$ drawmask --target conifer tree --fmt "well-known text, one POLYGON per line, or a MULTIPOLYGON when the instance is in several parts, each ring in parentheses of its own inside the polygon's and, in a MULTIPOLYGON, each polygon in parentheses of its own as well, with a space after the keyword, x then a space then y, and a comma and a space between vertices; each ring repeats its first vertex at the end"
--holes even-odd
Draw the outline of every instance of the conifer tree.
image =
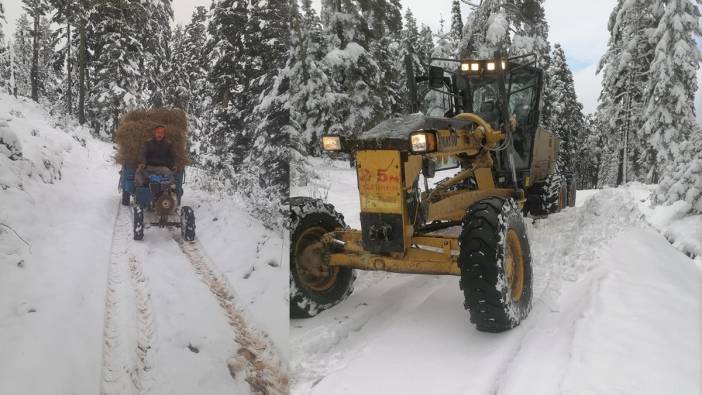
MULTIPOLYGON (((245 79, 241 100, 247 114, 251 114, 256 102, 264 91, 270 91, 276 74, 285 64, 289 49, 290 13, 289 0, 252 0, 249 9, 249 17, 245 29, 244 42, 245 50, 244 67, 245 79)), ((247 125, 258 121, 255 117, 247 117, 247 125)))
POLYGON ((253 109, 252 144, 242 166, 244 170, 236 181, 239 190, 256 202, 254 210, 259 213, 264 223, 282 225, 289 195, 289 157, 290 135, 297 132, 298 126, 291 119, 290 113, 291 95, 291 67, 298 62, 294 48, 297 43, 292 37, 299 36, 300 15, 295 0, 287 0, 277 3, 262 4, 263 8, 259 18, 272 28, 267 34, 270 53, 263 60, 271 63, 260 67, 265 71, 256 83, 264 89, 257 99, 258 105, 253 109), (287 17, 274 24, 271 18, 275 17, 275 10, 283 10, 287 17))
POLYGON ((424 67, 430 63, 431 54, 432 54, 434 46, 434 39, 433 34, 430 28, 423 24, 420 31, 418 44, 417 53, 420 62, 424 67))
POLYGON ((14 77, 14 82, 13 95, 30 96, 31 92, 32 48, 32 35, 30 22, 26 13, 24 13, 17 19, 15 33, 12 42, 12 47, 10 50, 12 53, 12 73, 14 77))
POLYGON ((146 56, 140 39, 139 22, 145 11, 141 3, 125 0, 99 0, 91 12, 92 28, 92 70, 90 91, 90 112, 95 132, 106 137, 112 137, 121 113, 143 104, 143 80, 139 65, 146 56))
POLYGON ((609 177, 603 178, 607 185, 616 185, 622 182, 634 179, 644 181, 652 168, 654 156, 647 146, 646 137, 641 133, 644 119, 642 112, 645 104, 644 92, 649 76, 649 70, 654 49, 649 40, 649 34, 656 21, 648 0, 636 0, 628 1, 620 0, 611 14, 608 27, 610 34, 607 51, 600 61, 598 72, 603 74, 602 91, 599 98, 598 117, 607 122, 603 123, 609 136, 606 142, 609 146, 607 152, 616 153, 618 171, 608 170, 609 177))
POLYGON ((213 106, 213 116, 207 130, 206 142, 203 150, 208 156, 204 158, 207 168, 224 171, 227 178, 233 177, 231 166, 240 166, 246 146, 242 133, 244 126, 244 115, 241 111, 242 103, 237 100, 246 83, 246 78, 241 60, 246 56, 243 40, 244 30, 248 17, 247 0, 217 0, 212 3, 210 20, 208 24, 209 37, 205 50, 210 54, 211 64, 208 77, 213 106))
POLYGON ((574 164, 576 153, 576 140, 578 135, 584 128, 584 117, 582 111, 583 105, 577 101, 572 73, 566 62, 565 52, 557 42, 553 50, 552 63, 550 69, 550 87, 553 104, 550 118, 546 120, 550 131, 558 136, 561 140, 559 163, 559 169, 564 172, 573 172, 575 168, 574 164))
POLYGON ((136 20, 139 25, 138 33, 143 55, 139 62, 140 82, 140 88, 143 93, 143 100, 150 105, 163 106, 164 75, 167 64, 169 43, 171 39, 171 23, 173 15, 171 0, 152 0, 142 3, 142 14, 137 16, 136 20))
POLYGON ((73 94, 76 88, 75 84, 74 71, 77 64, 76 50, 79 36, 76 32, 76 28, 79 24, 79 20, 82 16, 81 2, 73 0, 48 0, 53 8, 51 21, 59 27, 56 30, 53 34, 53 38, 55 45, 53 60, 52 64, 55 72, 60 75, 62 90, 64 94, 65 113, 69 114, 73 113, 75 96, 73 94))
POLYGON ((643 109, 643 137, 647 138, 655 153, 655 164, 652 168, 653 176, 648 178, 655 182, 658 174, 668 175, 673 171, 682 155, 681 144, 690 140, 691 134, 700 130, 695 118, 694 97, 697 90, 697 74, 702 56, 695 42, 702 34, 699 22, 700 18, 699 2, 690 0, 675 0, 665 1, 659 0, 654 3, 654 12, 660 16, 657 26, 652 32, 650 40, 655 46, 653 59, 650 66, 648 83, 644 92, 646 105, 643 109))
POLYGON ((593 189, 598 187, 598 176, 602 163, 602 143, 603 141, 602 128, 599 127, 597 118, 593 114, 589 114, 585 119, 585 124, 583 128, 578 130, 575 139, 576 154, 573 166, 574 171, 577 176, 577 189, 593 189))
POLYGON ((330 76, 330 70, 324 59, 327 52, 324 32, 319 17, 311 4, 311 0, 303 0, 301 4, 301 12, 297 19, 293 18, 291 63, 288 67, 291 87, 290 100, 290 108, 292 120, 300 127, 295 134, 291 134, 291 147, 293 148, 291 160, 293 167, 292 174, 297 178, 304 178, 307 171, 302 169, 302 156, 309 154, 316 155, 320 153, 319 142, 320 135, 336 123, 341 121, 333 109, 338 105, 337 101, 346 98, 339 91, 335 82, 330 76))
POLYGON ((335 114, 324 118, 335 119, 326 131, 345 135, 353 135, 360 132, 372 123, 377 117, 377 108, 381 107, 380 99, 374 94, 380 81, 377 63, 367 49, 370 34, 357 2, 351 0, 323 0, 321 6, 321 14, 327 46, 327 53, 324 58, 330 70, 330 76, 334 81, 336 90, 332 108, 328 109, 335 114))
POLYGON ((40 82, 39 67, 39 61, 41 25, 41 18, 48 12, 49 8, 45 0, 22 0, 24 10, 32 20, 33 26, 31 29, 32 39, 32 59, 30 75, 31 91, 31 98, 37 103, 39 99, 39 88, 40 82))
POLYGON ((504 0, 483 0, 473 10, 469 15, 464 25, 463 38, 459 45, 461 58, 488 58, 494 56, 495 51, 505 52, 509 47, 510 41, 509 26, 510 24, 509 15, 505 10, 503 6, 504 0))
POLYGON ((399 97, 401 112, 409 112, 412 108, 411 98, 408 87, 408 67, 410 67, 415 76, 422 74, 426 65, 427 65, 433 48, 433 42, 426 48, 421 47, 427 43, 421 41, 416 21, 409 7, 405 13, 404 18, 405 22, 402 31, 399 44, 399 50, 396 59, 395 67, 399 77, 399 97), (423 53, 423 51, 428 51, 428 53, 423 53))
POLYGON ((660 204, 669 204, 678 201, 684 201, 690 204, 691 214, 702 214, 702 149, 702 127, 695 125, 688 139, 680 143, 678 154, 673 162, 669 162, 665 170, 661 181, 657 189, 654 193, 654 202, 660 204))
MULTIPOLYGON (((199 6, 194 10, 190 22, 185 27, 179 26, 174 30, 170 52, 169 68, 165 86, 166 98, 166 104, 184 109, 188 113, 190 121, 200 121, 200 117, 203 115, 209 99, 206 95, 208 62, 203 49, 207 41, 206 30, 207 11, 205 7, 199 6)), ((197 125, 198 129, 203 125, 197 125)))
POLYGON ((170 56, 167 75, 166 73, 165 95, 164 98, 165 104, 171 106, 183 109, 187 112, 188 105, 193 100, 192 93, 189 88, 189 80, 185 65, 188 53, 185 49, 185 39, 182 25, 176 25, 172 32, 170 48, 170 56))
POLYGON ((452 37, 452 40, 458 44, 462 40, 463 32, 463 20, 461 12, 460 4, 459 0, 453 0, 452 4, 451 13, 451 24, 450 33, 452 37))

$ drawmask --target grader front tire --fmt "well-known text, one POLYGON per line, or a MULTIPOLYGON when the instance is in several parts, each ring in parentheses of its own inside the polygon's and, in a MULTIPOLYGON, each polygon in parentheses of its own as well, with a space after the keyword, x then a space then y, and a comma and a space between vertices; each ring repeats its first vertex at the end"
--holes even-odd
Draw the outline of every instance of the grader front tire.
POLYGON ((465 300, 464 307, 469 310, 471 322, 475 324, 479 331, 490 332, 501 332, 517 326, 528 314, 531 308, 532 290, 532 274, 530 249, 522 214, 512 199, 505 200, 501 198, 493 197, 481 201, 473 205, 465 215, 460 240, 459 264, 461 272, 460 286, 464 293, 465 300))
POLYGON ((290 318, 307 318, 312 317, 344 300, 352 293, 355 276, 354 270, 348 268, 330 267, 324 262, 325 254, 329 253, 319 242, 324 234, 333 230, 346 227, 342 215, 336 212, 333 206, 316 199, 301 197, 291 198, 291 219, 290 278, 290 318))

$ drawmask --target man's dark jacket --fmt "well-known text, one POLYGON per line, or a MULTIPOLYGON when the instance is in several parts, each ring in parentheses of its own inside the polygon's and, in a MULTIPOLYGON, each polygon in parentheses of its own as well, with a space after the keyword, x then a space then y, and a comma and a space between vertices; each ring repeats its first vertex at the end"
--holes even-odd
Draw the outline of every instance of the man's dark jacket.
POLYGON ((143 146, 140 157, 140 163, 143 163, 147 166, 163 166, 171 168, 175 167, 175 156, 173 146, 171 143, 164 138, 159 142, 154 139, 148 140, 143 146))

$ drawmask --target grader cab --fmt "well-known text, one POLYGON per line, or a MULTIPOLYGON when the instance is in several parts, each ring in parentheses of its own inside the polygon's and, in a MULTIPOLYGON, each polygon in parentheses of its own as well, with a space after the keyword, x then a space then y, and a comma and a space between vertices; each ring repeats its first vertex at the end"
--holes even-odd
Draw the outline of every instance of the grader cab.
POLYGON ((527 316, 531 306, 531 256, 523 214, 543 215, 565 205, 566 190, 561 175, 556 174, 559 140, 538 127, 543 74, 528 57, 457 62, 457 70, 449 75, 442 68, 432 67, 410 87, 416 107, 423 112, 389 118, 357 138, 327 135, 321 137, 324 150, 350 153, 355 159, 360 205, 361 230, 347 229, 340 214, 330 205, 314 199, 300 197, 292 199, 291 282, 290 308, 292 318, 313 316, 346 298, 353 291, 354 269, 409 273, 454 275, 459 277, 470 319, 480 331, 499 332, 514 327, 527 316), (439 170, 455 168, 455 174, 438 182, 431 189, 428 182, 439 170))

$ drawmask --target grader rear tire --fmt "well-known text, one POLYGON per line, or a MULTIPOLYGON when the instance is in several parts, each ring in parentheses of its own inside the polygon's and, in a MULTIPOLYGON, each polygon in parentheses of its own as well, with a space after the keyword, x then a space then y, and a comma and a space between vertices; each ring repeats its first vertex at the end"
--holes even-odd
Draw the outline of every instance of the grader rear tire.
POLYGON ((351 268, 330 267, 324 263, 325 255, 330 253, 319 246, 322 235, 333 230, 346 227, 342 215, 336 212, 333 206, 320 200, 304 197, 293 197, 291 202, 290 289, 290 318, 309 318, 337 304, 348 297, 353 292, 353 284, 356 277, 354 272, 351 268))
POLYGON ((463 228, 460 237, 460 253, 458 262, 461 270, 460 286, 464 293, 465 300, 464 307, 469 310, 471 320, 481 332, 501 332, 517 326, 528 314, 531 308, 532 290, 532 273, 530 249, 522 214, 513 200, 494 197, 480 201, 469 208, 463 220, 463 228))
POLYGON ((555 213, 566 207, 566 199, 565 195, 566 191, 565 182, 565 178, 558 173, 553 173, 548 175, 542 183, 534 185, 530 187, 527 196, 527 200, 524 207, 524 214, 530 214, 536 217, 544 217, 550 214, 555 213))
POLYGON ((131 202, 131 195, 128 191, 124 191, 123 189, 122 193, 121 204, 124 206, 129 206, 131 202))

